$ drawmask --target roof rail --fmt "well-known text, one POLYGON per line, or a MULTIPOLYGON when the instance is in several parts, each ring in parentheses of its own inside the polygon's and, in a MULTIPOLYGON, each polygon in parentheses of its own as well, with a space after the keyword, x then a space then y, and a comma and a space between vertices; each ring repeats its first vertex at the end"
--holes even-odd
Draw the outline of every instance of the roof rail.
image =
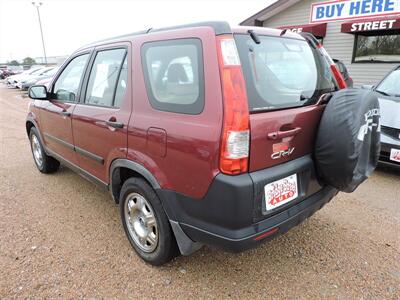
POLYGON ((202 22, 192 23, 180 25, 161 28, 157 28, 155 29, 151 28, 144 30, 131 33, 100 40, 90 43, 78 49, 86 48, 99 43, 104 42, 111 41, 128 37, 147 34, 149 33, 166 31, 171 30, 187 28, 194 27, 212 27, 214 30, 216 35, 228 34, 232 32, 231 28, 228 22, 224 21, 208 21, 202 22))
POLYGON ((192 23, 174 26, 161 28, 157 29, 151 29, 150 32, 157 32, 170 30, 186 28, 195 27, 212 27, 214 30, 216 35, 227 34, 232 33, 231 27, 230 26, 228 22, 224 21, 205 21, 207 22, 202 22, 192 23))

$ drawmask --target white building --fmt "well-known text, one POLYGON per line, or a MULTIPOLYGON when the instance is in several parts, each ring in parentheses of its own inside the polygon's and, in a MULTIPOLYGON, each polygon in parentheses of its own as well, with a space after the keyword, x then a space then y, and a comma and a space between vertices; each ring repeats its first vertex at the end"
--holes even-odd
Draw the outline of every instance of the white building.
POLYGON ((260 26, 309 32, 314 34, 323 44, 325 48, 333 58, 343 61, 347 67, 356 87, 365 84, 375 84, 381 79, 393 68, 400 63, 400 0, 341 0, 331 1, 309 0, 279 0, 273 4, 245 20, 240 25, 260 26))

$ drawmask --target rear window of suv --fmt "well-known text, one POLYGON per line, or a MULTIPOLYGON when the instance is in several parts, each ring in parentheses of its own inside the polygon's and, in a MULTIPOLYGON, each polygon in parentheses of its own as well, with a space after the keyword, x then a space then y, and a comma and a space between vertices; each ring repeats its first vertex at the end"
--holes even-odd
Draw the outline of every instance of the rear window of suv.
POLYGON ((199 39, 179 39, 173 40, 145 43, 142 48, 142 62, 144 70, 144 74, 147 90, 151 105, 156 109, 171 112, 189 114, 198 114, 202 112, 204 105, 204 91, 203 64, 201 42, 199 39))
POLYGON ((301 40, 290 38, 266 36, 259 36, 260 43, 256 44, 249 35, 236 34, 235 38, 246 82, 249 105, 249 110, 253 112, 303 106, 313 104, 319 99, 321 95, 327 92, 333 91, 335 88, 334 80, 329 66, 317 49, 313 49, 305 40, 301 40))

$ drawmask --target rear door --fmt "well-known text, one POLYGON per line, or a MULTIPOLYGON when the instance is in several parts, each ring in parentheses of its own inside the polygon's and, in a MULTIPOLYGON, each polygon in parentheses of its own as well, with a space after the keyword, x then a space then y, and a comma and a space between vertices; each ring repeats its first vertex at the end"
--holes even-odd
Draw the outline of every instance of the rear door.
POLYGON ((78 158, 78 163, 80 167, 104 182, 108 182, 108 174, 109 166, 115 158, 126 157, 127 147, 127 125, 129 121, 131 110, 131 102, 130 93, 125 92, 130 89, 130 76, 128 69, 130 62, 130 43, 119 43, 96 48, 90 66, 86 75, 82 96, 73 113, 72 122, 76 154, 78 158))
POLYGON ((260 43, 256 44, 250 36, 245 34, 237 34, 235 37, 245 77, 249 104, 251 137, 249 171, 256 171, 284 163, 311 153, 314 146, 316 133, 323 109, 322 105, 316 105, 321 96, 334 90, 335 86, 330 69, 318 50, 311 48, 305 40, 275 36, 259 36, 260 43))

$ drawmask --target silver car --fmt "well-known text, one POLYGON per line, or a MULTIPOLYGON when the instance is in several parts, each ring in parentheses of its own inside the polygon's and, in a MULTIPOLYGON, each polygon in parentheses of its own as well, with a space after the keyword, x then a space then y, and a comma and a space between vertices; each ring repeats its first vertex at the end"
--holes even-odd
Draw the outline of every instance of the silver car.
POLYGON ((48 67, 41 69, 37 72, 35 72, 32 74, 28 76, 23 77, 18 80, 17 79, 16 87, 22 89, 20 90, 25 90, 29 89, 29 87, 35 84, 39 81, 43 79, 51 78, 57 72, 58 68, 59 67, 48 67))
POLYGON ((8 86, 16 88, 15 87, 19 80, 21 80, 26 77, 32 75, 37 74, 44 67, 38 67, 36 68, 32 68, 23 72, 22 73, 7 77, 5 82, 8 86))
POLYGON ((375 86, 363 86, 363 88, 370 88, 378 94, 381 112, 381 147, 380 160, 381 164, 392 166, 400 169, 400 64, 390 72, 375 86))

